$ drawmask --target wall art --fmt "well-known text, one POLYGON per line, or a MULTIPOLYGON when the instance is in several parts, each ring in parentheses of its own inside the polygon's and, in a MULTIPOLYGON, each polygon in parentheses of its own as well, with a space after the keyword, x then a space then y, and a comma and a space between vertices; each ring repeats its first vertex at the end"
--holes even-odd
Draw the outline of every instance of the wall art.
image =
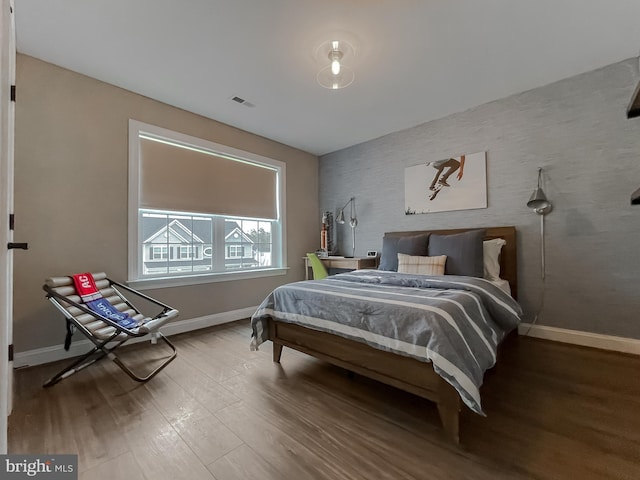
POLYGON ((423 163, 405 168, 405 214, 407 215, 459 210, 487 208, 486 177, 486 151, 458 156, 433 160, 428 160, 423 163))

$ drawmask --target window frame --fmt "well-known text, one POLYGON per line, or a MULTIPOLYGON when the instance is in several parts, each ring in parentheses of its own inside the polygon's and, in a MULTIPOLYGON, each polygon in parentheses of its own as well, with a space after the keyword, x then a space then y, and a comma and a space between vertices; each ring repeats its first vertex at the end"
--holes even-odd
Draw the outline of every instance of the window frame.
POLYGON ((227 254, 225 258, 228 259, 244 258, 244 249, 245 251, 244 245, 240 243, 241 244, 232 244, 226 245, 227 250, 227 254), (238 254, 238 250, 240 250, 240 254, 238 254), (232 250, 233 252, 235 254, 232 254, 232 250))
MULTIPOLYGON (((286 166, 284 162, 167 129, 129 119, 128 222, 128 283, 139 289, 192 285, 215 282, 283 275, 288 272, 286 249, 286 166), (141 133, 165 139, 170 142, 208 151, 254 164, 267 166, 277 170, 277 202, 278 218, 273 223, 280 226, 272 234, 273 258, 279 259, 275 267, 254 268, 245 270, 191 274, 183 272, 179 275, 172 275, 153 277, 143 276, 144 248, 141 248, 142 236, 142 224, 139 220, 140 200, 140 146, 139 137, 141 133)), ((178 214, 183 213, 187 216, 196 212, 171 212, 178 214)))
POLYGON ((194 249, 195 249, 193 245, 180 245, 179 248, 178 256, 178 260, 194 260, 196 259, 194 255, 194 249))
POLYGON ((150 257, 147 261, 161 261, 169 259, 168 249, 167 245, 151 245, 150 250, 150 257), (159 255, 160 256, 156 257, 156 251, 159 250, 159 255))

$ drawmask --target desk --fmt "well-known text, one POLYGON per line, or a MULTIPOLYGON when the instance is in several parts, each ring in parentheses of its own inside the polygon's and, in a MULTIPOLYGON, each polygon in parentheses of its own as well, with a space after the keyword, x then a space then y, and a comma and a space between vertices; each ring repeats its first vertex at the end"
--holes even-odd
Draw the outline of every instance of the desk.
MULTIPOLYGON (((378 265, 378 257, 353 257, 349 258, 341 256, 329 256, 320 258, 321 261, 327 269, 337 269, 352 270, 372 268, 375 269, 378 265)), ((304 257, 305 265, 305 277, 308 281, 310 277, 309 272, 310 266, 307 256, 304 257)))

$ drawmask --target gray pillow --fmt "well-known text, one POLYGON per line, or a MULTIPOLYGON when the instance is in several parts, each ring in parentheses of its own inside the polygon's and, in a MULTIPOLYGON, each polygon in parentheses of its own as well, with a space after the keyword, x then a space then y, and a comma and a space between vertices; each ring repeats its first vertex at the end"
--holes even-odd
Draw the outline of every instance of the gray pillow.
POLYGON ((458 275, 478 277, 483 277, 484 272, 483 263, 483 239, 485 235, 485 230, 472 230, 464 233, 446 235, 432 234, 429 240, 428 255, 431 256, 446 255, 447 259, 445 267, 445 274, 450 275, 458 275))
POLYGON ((400 236, 384 235, 383 242, 382 253, 378 270, 398 271, 398 252, 409 255, 426 256, 428 251, 429 232, 410 236, 400 236))

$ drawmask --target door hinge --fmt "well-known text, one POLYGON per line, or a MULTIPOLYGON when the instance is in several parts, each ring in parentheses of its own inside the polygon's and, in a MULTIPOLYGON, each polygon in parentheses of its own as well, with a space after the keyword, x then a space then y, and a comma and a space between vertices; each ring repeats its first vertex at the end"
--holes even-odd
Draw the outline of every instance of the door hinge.
POLYGON ((10 100, 13 102, 17 101, 16 100, 16 85, 11 85, 10 94, 10 100))
POLYGON ((15 216, 12 212, 12 214, 9 214, 9 230, 14 230, 15 222, 15 216))
POLYGON ((12 362, 14 359, 14 348, 13 344, 10 344, 8 347, 8 361, 12 362))

